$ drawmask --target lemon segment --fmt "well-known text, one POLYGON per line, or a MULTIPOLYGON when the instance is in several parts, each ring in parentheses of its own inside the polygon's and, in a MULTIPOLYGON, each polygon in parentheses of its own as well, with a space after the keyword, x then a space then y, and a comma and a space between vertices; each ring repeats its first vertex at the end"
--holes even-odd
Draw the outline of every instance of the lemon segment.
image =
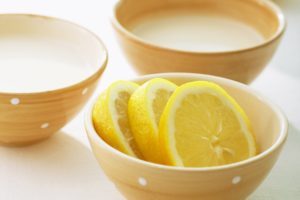
POLYGON ((167 163, 174 166, 195 167, 207 167, 228 164, 244 160, 255 155, 256 151, 255 141, 250 122, 245 113, 237 103, 226 91, 216 84, 204 81, 197 81, 184 84, 177 88, 168 101, 162 114, 159 128, 160 134, 160 144, 167 163))
POLYGON ((171 82, 164 79, 156 78, 145 83, 136 90, 131 96, 129 101, 128 106, 129 119, 133 135, 136 140, 139 149, 140 149, 143 156, 146 160, 157 163, 163 163, 163 160, 161 156, 159 142, 159 137, 158 128, 161 114, 169 98, 177 86, 171 82))
POLYGON ((131 131, 128 116, 128 102, 131 95, 138 87, 138 85, 132 82, 128 81, 117 81, 109 86, 99 97, 94 106, 92 114, 93 123, 96 130, 100 137, 110 145, 115 148, 122 152, 131 156, 136 157, 142 158, 142 157, 138 149, 134 138, 131 131))

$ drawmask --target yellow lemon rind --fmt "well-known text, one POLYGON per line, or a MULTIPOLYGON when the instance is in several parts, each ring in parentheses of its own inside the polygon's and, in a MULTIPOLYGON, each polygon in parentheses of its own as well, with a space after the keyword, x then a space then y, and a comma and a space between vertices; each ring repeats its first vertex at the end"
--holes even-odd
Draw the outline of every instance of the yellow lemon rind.
POLYGON ((124 81, 120 80, 122 81, 117 81, 111 84, 99 97, 94 106, 92 115, 93 117, 94 126, 97 132, 101 137, 105 141, 110 145, 115 148, 126 154, 134 157, 138 157, 136 153, 132 149, 126 140, 117 122, 116 117, 113 100, 118 94, 118 92, 126 90, 130 93, 133 93, 139 86, 138 84, 128 81, 124 81))
POLYGON ((149 161, 157 163, 162 163, 162 159, 160 154, 160 150, 158 137, 158 126, 155 121, 152 106, 153 95, 154 95, 157 89, 165 89, 173 92, 177 86, 173 83, 167 80, 159 78, 155 78, 148 81, 138 88, 131 96, 128 104, 129 118, 132 129, 133 134, 136 140, 138 146, 144 158, 149 161))

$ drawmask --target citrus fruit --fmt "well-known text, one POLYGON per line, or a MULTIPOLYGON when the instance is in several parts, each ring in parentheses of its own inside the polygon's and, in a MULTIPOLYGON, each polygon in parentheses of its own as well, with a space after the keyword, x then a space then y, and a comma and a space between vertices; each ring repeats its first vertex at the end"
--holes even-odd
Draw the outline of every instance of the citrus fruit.
POLYGON ((254 137, 249 120, 245 113, 235 100, 223 89, 215 83, 203 81, 196 81, 184 84, 177 88, 171 96, 162 113, 159 129, 160 135, 160 144, 163 151, 163 155, 167 163, 174 166, 195 167, 205 167, 222 165, 237 162, 256 155, 256 146, 254 137))
POLYGON ((128 102, 131 95, 138 87, 138 85, 132 82, 128 81, 117 81, 112 84, 101 94, 97 100, 93 109, 92 116, 94 126, 96 130, 100 137, 110 145, 115 148, 124 153, 136 157, 142 157, 138 149, 135 141, 131 131, 128 119, 128 102))
POLYGON ((146 160, 158 163, 162 163, 163 162, 161 157, 159 143, 159 135, 158 128, 161 114, 170 96, 176 88, 177 86, 171 82, 164 79, 156 78, 145 83, 141 86, 132 94, 128 104, 129 122, 130 120, 131 129, 138 146, 143 156, 146 160))

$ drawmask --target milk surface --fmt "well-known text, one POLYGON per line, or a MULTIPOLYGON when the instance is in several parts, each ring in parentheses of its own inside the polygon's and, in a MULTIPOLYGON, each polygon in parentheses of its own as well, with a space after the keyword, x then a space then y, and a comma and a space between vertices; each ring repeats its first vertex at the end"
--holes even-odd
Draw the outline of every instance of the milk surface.
POLYGON ((200 51, 213 52, 228 51, 251 47, 252 47, 263 42, 264 38, 253 28, 243 23, 228 17, 226 17, 219 15, 190 10, 187 11, 183 10, 180 11, 176 10, 165 10, 151 13, 144 15, 133 23, 131 25, 129 29, 136 35, 151 43, 165 47, 181 50, 192 51, 200 51))
POLYGON ((64 43, 64 41, 58 41, 45 38, 31 38, 11 35, 9 36, 1 37, 0 42, 0 92, 8 92, 12 93, 14 92, 23 93, 47 91, 66 87, 83 80, 89 76, 92 72, 82 55, 80 55, 80 49, 72 44, 64 43))

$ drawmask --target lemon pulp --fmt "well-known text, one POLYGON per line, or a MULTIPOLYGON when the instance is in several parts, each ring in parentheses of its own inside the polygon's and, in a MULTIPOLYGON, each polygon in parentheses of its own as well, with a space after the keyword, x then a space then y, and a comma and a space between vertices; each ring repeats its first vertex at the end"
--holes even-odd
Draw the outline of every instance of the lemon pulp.
POLYGON ((239 105, 220 87, 213 83, 201 81, 187 83, 181 86, 176 89, 166 106, 162 116, 160 127, 160 137, 162 148, 168 164, 179 166, 192 167, 204 167, 222 165, 240 161, 255 155, 256 151, 255 141, 252 132, 250 123, 246 115, 239 105))

